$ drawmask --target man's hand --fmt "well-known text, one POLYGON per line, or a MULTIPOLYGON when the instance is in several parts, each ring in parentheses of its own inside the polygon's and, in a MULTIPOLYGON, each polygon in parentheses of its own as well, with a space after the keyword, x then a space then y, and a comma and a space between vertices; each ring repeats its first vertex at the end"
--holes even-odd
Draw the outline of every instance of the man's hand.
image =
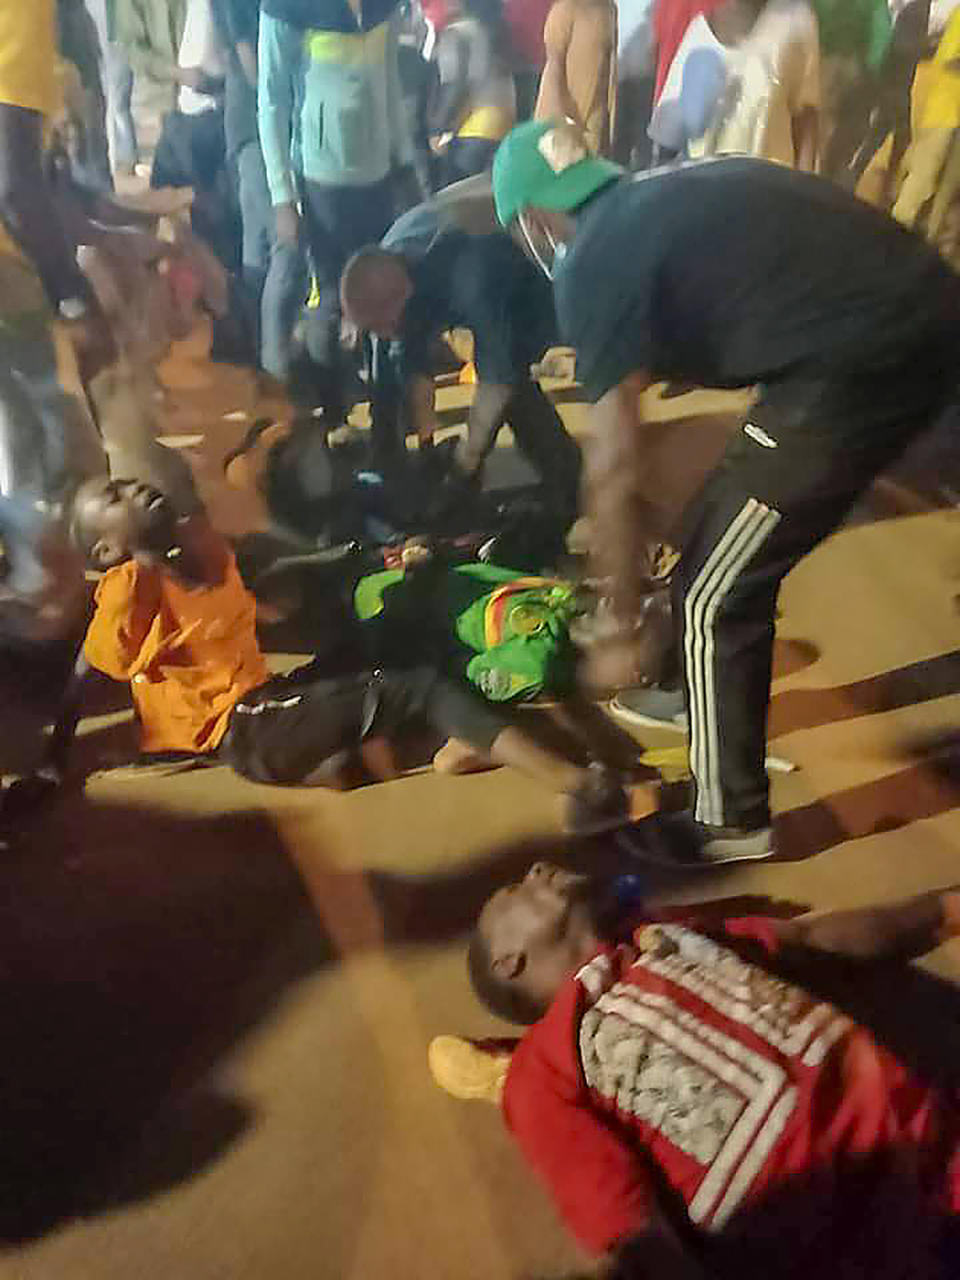
POLYGON ((20 823, 31 818, 52 802, 62 786, 63 777, 54 767, 45 767, 31 775, 15 780, 2 794, 0 801, 0 820, 4 825, 20 823))
POLYGON ((196 66, 192 67, 178 67, 175 71, 174 75, 177 83, 186 88, 201 92, 208 81, 208 77, 201 67, 196 66))
POLYGON ((290 202, 275 206, 276 232, 279 243, 287 247, 296 248, 299 242, 300 232, 300 217, 296 203, 290 202))
POLYGON ((467 437, 458 443, 454 456, 454 461, 457 471, 464 477, 473 478, 477 476, 483 464, 484 456, 478 454, 468 437, 467 437))

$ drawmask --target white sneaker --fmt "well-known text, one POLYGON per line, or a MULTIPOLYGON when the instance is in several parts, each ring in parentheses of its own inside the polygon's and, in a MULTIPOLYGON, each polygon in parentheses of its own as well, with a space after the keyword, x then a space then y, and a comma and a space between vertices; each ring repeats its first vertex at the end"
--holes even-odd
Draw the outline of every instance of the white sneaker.
POLYGON ((689 730, 683 690, 679 688, 671 690, 655 687, 638 686, 620 691, 608 706, 613 715, 631 725, 664 729, 685 734, 689 730))

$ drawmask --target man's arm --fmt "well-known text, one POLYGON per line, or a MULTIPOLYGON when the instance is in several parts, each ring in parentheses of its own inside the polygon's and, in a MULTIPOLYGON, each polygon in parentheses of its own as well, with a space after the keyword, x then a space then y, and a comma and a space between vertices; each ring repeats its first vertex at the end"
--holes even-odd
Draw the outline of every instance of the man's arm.
POLYGON ((410 421, 420 441, 424 442, 432 440, 439 423, 435 408, 435 391, 433 378, 425 374, 412 374, 407 389, 407 404, 410 421))
POLYGON ((461 444, 457 452, 458 465, 467 475, 473 475, 479 470, 491 449, 513 392, 512 386, 498 383, 480 382, 476 385, 474 398, 469 412, 467 437, 461 444))
POLYGON ((800 28, 798 36, 804 50, 802 69, 791 100, 791 123, 795 168, 807 172, 816 172, 819 156, 819 121, 822 96, 821 85, 821 60, 818 29, 815 16, 810 10, 797 18, 800 28))
POLYGON ((438 39, 435 58, 439 81, 429 112, 429 126, 431 134, 455 133, 463 115, 468 91, 468 52, 465 40, 455 30, 445 30, 438 39))
POLYGON ((544 28, 544 43, 546 55, 546 62, 542 73, 534 117, 539 120, 560 119, 570 119, 582 129, 585 123, 580 119, 567 82, 566 64, 574 19, 567 0, 557 0, 550 9, 544 28))
POLYGON ((794 149, 795 167, 801 171, 812 173, 817 171, 819 151, 819 112, 815 107, 807 106, 791 118, 794 149))
POLYGON ((299 223, 297 208, 298 192, 292 166, 292 141, 294 98, 294 75, 298 74, 301 56, 300 39, 296 30, 286 23, 264 12, 260 22, 258 50, 258 113, 260 136, 271 199, 276 211, 278 235, 283 243, 296 245, 299 223))
POLYGON ((776 935, 783 947, 820 951, 859 960, 911 960, 927 953, 950 939, 960 936, 960 887, 950 887, 896 903, 874 907, 825 913, 776 923, 776 935))
POLYGON ((84 694, 95 675, 82 649, 77 657, 73 672, 64 694, 57 719, 52 729, 44 763, 39 771, 41 775, 57 783, 62 781, 66 773, 78 723, 81 716, 84 694))
POLYGON ((156 49, 150 42, 149 31, 141 3, 137 0, 117 0, 115 12, 115 41, 122 46, 126 52, 132 69, 155 83, 172 85, 181 79, 180 70, 169 55, 156 49))
POLYGON ((647 495, 641 395, 652 379, 643 371, 637 371, 599 399, 591 416, 591 435, 585 451, 586 502, 593 528, 591 555, 597 576, 609 581, 610 608, 605 616, 609 628, 591 652, 592 680, 599 685, 626 685, 638 679, 635 626, 644 615, 643 600, 650 590, 651 556, 663 533, 647 495))
POLYGON ((0 796, 0 823, 15 824, 29 819, 43 807, 62 784, 66 775, 71 750, 80 716, 84 693, 92 673, 81 649, 62 699, 57 719, 52 729, 48 745, 38 768, 31 774, 15 780, 0 796))
POLYGON ((257 7, 246 0, 217 0, 214 11, 219 12, 222 26, 224 30, 221 38, 235 49, 241 67, 250 85, 256 89, 258 80, 257 47, 259 25, 257 7))
MULTIPOLYGON (((409 126, 408 113, 405 107, 400 76, 399 55, 399 32, 398 19, 396 15, 390 20, 385 62, 387 115, 391 134, 391 158, 396 169, 414 170, 414 151, 413 140, 409 126)), ((417 193, 422 200, 428 194, 418 186, 417 193)))

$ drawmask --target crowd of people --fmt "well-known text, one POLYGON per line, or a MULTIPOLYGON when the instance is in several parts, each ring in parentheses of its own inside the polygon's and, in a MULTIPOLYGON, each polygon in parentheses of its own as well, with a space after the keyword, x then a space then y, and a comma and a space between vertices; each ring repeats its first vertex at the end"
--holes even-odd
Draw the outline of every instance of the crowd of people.
MULTIPOLYGON (((923 0, 305 0, 4 0, 0 15, 0 671, 16 676, 66 654, 57 707, 35 771, 5 789, 0 816, 8 833, 57 796, 92 676, 128 683, 144 753, 224 764, 259 784, 344 788, 397 775, 401 747, 419 722, 436 735, 434 767, 448 774, 509 765, 562 798, 566 829, 590 837, 631 826, 629 781, 604 761, 566 758, 511 717, 509 704, 546 693, 565 704, 583 682, 608 692, 623 720, 689 735, 690 805, 637 826, 632 856, 682 871, 775 857, 765 733, 778 591, 786 574, 841 523, 873 479, 957 407, 960 384, 960 280, 950 262, 960 239, 960 7, 923 0), (230 483, 256 485, 274 522, 274 557, 255 571, 211 522, 189 466, 158 442, 159 361, 204 311, 212 318, 211 359, 244 365, 290 412, 258 423, 222 463, 230 483), (651 387, 753 390, 742 425, 678 525, 666 525, 646 482, 643 399, 651 387), (257 625, 271 610, 302 615, 322 596, 328 629, 312 660, 282 676, 269 671, 257 625), (574 440, 540 380, 555 348, 571 348, 590 413, 588 441, 574 440), (506 425, 535 480, 507 497, 484 489, 490 454, 506 425), (437 376, 451 373, 473 388, 465 435, 452 446, 438 438, 437 376), (570 566, 567 534, 586 514, 593 598, 570 566), (370 405, 370 431, 347 448, 331 440, 358 402, 370 405)), ((794 920, 702 920, 689 911, 649 916, 630 875, 608 885, 540 864, 484 907, 467 958, 476 992, 497 1016, 532 1027, 516 1045, 436 1041, 430 1065, 451 1093, 492 1098, 577 1237, 618 1278, 777 1274, 949 1278, 960 1264, 960 1149, 955 1086, 929 1082, 802 977, 803 963, 823 953, 859 966, 918 956, 960 933, 960 890, 939 891, 897 906, 794 920)))

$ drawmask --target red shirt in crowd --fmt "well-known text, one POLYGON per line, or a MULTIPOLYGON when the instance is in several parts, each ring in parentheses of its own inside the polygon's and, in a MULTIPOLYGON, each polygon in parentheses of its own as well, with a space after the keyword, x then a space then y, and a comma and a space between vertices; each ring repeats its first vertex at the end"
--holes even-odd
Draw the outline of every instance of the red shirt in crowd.
MULTIPOLYGON (((845 1157, 871 1166, 894 1164, 902 1181, 905 1155, 910 1165, 907 1181, 915 1203, 937 1207, 944 1216, 960 1212, 960 1118, 951 1099, 916 1080, 870 1033, 833 1007, 744 958, 745 940, 771 955, 777 948, 775 925, 764 920, 735 920, 709 936, 681 923, 648 924, 634 933, 634 945, 603 950, 566 984, 543 1019, 530 1029, 515 1052, 504 1089, 504 1117, 526 1156, 548 1185, 567 1224, 587 1250, 602 1254, 620 1239, 644 1232, 659 1178, 684 1204, 690 1221, 703 1232, 716 1234, 748 1209, 821 1169, 829 1186, 820 1207, 856 1232, 846 1187, 831 1181, 845 1157)), ((788 1230, 778 1275, 804 1273, 804 1234, 780 1214, 777 1231, 788 1230)), ((917 1215, 897 1192, 898 1237, 909 1233, 917 1215)), ((871 1219, 879 1203, 874 1195, 865 1213, 871 1219)))

